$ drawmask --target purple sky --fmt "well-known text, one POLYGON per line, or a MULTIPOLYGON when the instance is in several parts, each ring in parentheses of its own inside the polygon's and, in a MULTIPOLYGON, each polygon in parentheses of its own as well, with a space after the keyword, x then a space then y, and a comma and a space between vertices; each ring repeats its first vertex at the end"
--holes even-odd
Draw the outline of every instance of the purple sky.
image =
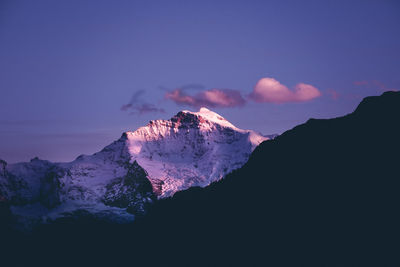
POLYGON ((219 113, 240 128, 256 130, 265 134, 281 133, 311 118, 327 118, 344 115, 352 111, 363 96, 380 94, 385 90, 400 89, 400 3, 396 1, 214 1, 35 1, 1 0, 0 5, 0 157, 8 162, 25 161, 37 156, 54 161, 71 161, 80 154, 91 154, 118 138, 123 131, 132 130, 147 123, 151 119, 167 119, 182 109, 196 110, 203 104, 219 113))

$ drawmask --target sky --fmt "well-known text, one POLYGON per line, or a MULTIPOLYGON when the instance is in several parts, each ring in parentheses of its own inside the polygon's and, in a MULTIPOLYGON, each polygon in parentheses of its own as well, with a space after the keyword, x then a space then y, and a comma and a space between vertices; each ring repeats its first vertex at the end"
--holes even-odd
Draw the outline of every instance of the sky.
POLYGON ((29 160, 34 157, 55 161, 71 161, 81 154, 92 154, 120 137, 124 131, 132 131, 154 119, 168 119, 181 110, 197 111, 201 106, 205 106, 221 115, 240 128, 254 130, 264 134, 281 133, 312 118, 331 118, 351 113, 365 96, 382 94, 385 90, 400 90, 400 2, 387 0, 338 1, 216 1, 173 1, 86 1, 0 0, 0 158, 10 163, 29 160))

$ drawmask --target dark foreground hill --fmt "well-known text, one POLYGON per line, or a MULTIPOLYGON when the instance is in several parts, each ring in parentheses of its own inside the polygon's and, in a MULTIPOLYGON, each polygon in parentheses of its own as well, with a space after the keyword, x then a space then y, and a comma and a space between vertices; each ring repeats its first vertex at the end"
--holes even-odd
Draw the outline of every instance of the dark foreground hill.
POLYGON ((34 263, 58 265, 64 263, 73 266, 97 266, 101 265, 122 266, 195 266, 265 266, 313 264, 335 266, 339 264, 350 265, 379 265, 400 263, 399 219, 400 189, 399 155, 400 151, 400 92, 386 92, 382 96, 365 98, 353 113, 343 117, 326 120, 312 119, 272 140, 262 143, 254 152, 245 166, 229 175, 223 180, 203 189, 194 188, 178 193, 172 198, 157 202, 148 214, 131 225, 110 225, 93 222, 89 215, 86 221, 64 220, 52 225, 47 225, 28 235, 7 232, 9 238, 4 239, 2 253, 14 262, 34 263))

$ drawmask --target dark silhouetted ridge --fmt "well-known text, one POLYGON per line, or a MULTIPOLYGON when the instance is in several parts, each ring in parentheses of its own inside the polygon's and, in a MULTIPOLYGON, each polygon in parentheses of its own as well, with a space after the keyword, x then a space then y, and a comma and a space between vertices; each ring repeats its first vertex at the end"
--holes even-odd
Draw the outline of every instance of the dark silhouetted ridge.
POLYGON ((314 265, 323 266, 382 265, 399 263, 399 232, 400 222, 398 216, 400 199, 399 150, 400 92, 387 92, 380 96, 365 98, 353 113, 339 118, 324 120, 312 119, 257 147, 246 164, 220 181, 205 188, 194 188, 176 193, 174 197, 157 202, 146 216, 138 220, 133 225, 107 226, 96 224, 72 225, 64 223, 47 228, 38 234, 48 242, 56 242, 57 246, 51 248, 49 253, 54 256, 67 247, 73 250, 87 249, 86 257, 92 259, 87 253, 92 253, 96 263, 106 264, 104 257, 114 263, 124 263, 166 266, 282 266, 314 265))
POLYGON ((312 119, 257 147, 245 166, 229 175, 223 180, 204 189, 190 189, 156 205, 152 213, 141 222, 143 228, 162 229, 155 236, 164 241, 172 232, 171 241, 194 258, 197 251, 206 250, 211 258, 216 258, 223 263, 236 263, 261 265, 266 264, 318 263, 331 264, 347 263, 374 264, 399 262, 398 254, 399 222, 398 217, 400 178, 398 163, 400 147, 399 135, 400 105, 400 92, 386 92, 381 96, 365 98, 354 112, 344 117, 325 120, 312 119))

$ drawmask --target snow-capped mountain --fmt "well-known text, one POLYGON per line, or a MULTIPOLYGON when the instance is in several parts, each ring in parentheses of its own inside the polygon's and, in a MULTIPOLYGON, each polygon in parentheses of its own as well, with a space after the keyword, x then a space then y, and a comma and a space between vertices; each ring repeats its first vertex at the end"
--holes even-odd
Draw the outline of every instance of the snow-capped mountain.
POLYGON ((133 132, 125 132, 120 139, 107 146, 101 151, 89 156, 83 155, 69 163, 53 163, 35 158, 28 163, 7 164, 0 160, 0 196, 10 202, 14 214, 23 218, 29 217, 38 220, 53 219, 62 216, 72 216, 77 213, 86 212, 109 218, 109 214, 119 215, 112 218, 118 220, 132 220, 134 215, 143 213, 147 205, 156 199, 172 196, 176 192, 194 186, 206 186, 243 165, 256 146, 269 138, 248 130, 241 130, 219 115, 205 108, 201 108, 199 112, 181 111, 169 120, 155 120, 133 132))
POLYGON ((182 111, 169 120, 160 120, 152 121, 146 126, 140 128, 133 132, 126 132, 127 146, 131 158, 137 161, 148 173, 156 193, 162 197, 171 196, 176 192, 194 186, 205 186, 221 178, 228 173, 244 164, 255 147, 267 138, 252 131, 239 129, 219 115, 205 108, 201 108, 199 112, 182 111))

